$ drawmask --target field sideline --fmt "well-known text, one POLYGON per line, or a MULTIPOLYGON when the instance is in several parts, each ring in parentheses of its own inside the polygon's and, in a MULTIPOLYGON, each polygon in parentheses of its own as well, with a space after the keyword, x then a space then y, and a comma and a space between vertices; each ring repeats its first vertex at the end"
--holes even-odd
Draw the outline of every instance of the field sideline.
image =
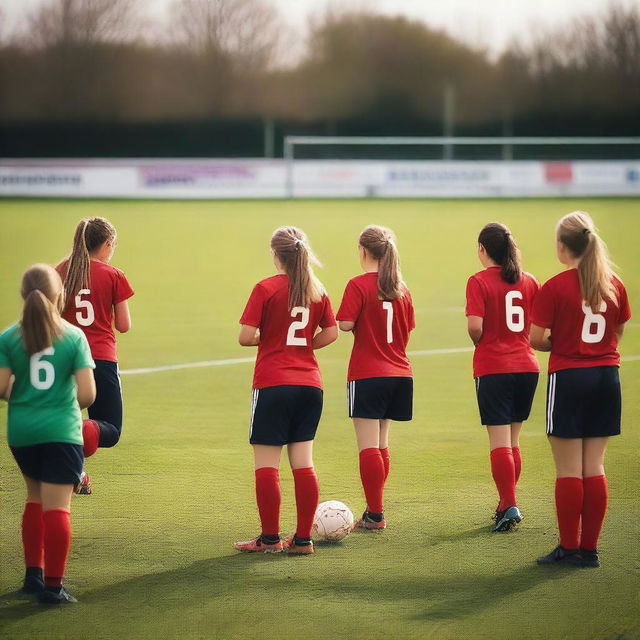
MULTIPOLYGON (((131 302, 133 330, 118 341, 125 405, 123 440, 114 450, 100 451, 87 464, 94 481, 94 496, 73 498, 73 540, 66 584, 81 603, 63 610, 47 610, 14 595, 23 574, 19 527, 24 490, 6 443, 0 449, 0 638, 6 640, 174 639, 227 638, 323 639, 335 635, 357 638, 567 638, 605 640, 640 638, 640 578, 639 517, 640 319, 631 317, 622 345, 623 435, 611 441, 607 469, 612 500, 601 543, 603 567, 600 571, 537 568, 533 560, 556 545, 552 460, 544 434, 545 375, 541 376, 533 413, 521 436, 524 463, 518 496, 525 519, 514 534, 489 534, 495 491, 489 471, 487 437, 478 424, 463 306, 466 278, 480 268, 475 251, 477 233, 484 223, 497 219, 509 225, 522 251, 525 269, 543 281, 561 269, 554 252, 554 224, 563 213, 579 208, 591 212, 627 286, 634 315, 640 290, 639 201, 632 199, 561 200, 176 202, 0 200, 0 328, 14 322, 20 312, 19 283, 23 269, 38 261, 55 263, 69 251, 76 222, 85 215, 107 216, 120 232, 113 264, 125 270, 137 293, 131 302), (237 345, 238 319, 254 282, 274 272, 267 247, 272 230, 285 223, 303 227, 325 268, 317 270, 336 309, 347 279, 358 273, 357 234, 368 223, 387 224, 397 232, 404 274, 414 297, 417 326, 410 343, 416 385, 414 422, 391 428, 391 473, 385 499, 389 528, 381 533, 354 532, 340 544, 318 545, 314 557, 248 556, 233 552, 230 542, 259 533, 247 432, 253 351, 237 345)), ((318 353, 325 383, 325 407, 314 451, 322 499, 341 499, 358 515, 363 507, 352 428, 346 414, 345 374, 352 338, 342 335, 337 343, 318 353)), ((285 457, 281 466, 284 532, 291 532, 295 521, 292 480, 285 457)), ((0 401, 0 429, 5 430, 7 405, 0 401)))

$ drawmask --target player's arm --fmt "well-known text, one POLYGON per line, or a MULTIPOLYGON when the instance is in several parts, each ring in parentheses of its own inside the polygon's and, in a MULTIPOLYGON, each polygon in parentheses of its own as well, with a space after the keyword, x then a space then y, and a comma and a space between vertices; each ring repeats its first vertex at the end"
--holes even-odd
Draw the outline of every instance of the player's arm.
POLYGON ((348 332, 353 330, 355 325, 355 322, 351 321, 338 321, 338 326, 341 331, 343 331, 348 332))
POLYGON ((238 340, 241 346, 257 346, 260 341, 260 333, 259 328, 252 326, 243 324, 241 327, 238 340))
POLYGON ((470 315, 467 316, 468 326, 468 333, 474 345, 478 345, 482 336, 483 330, 483 318, 479 316, 470 315))
POLYGON ((335 325, 323 328, 314 336, 312 343, 312 347, 314 350, 322 348, 332 343, 337 339, 338 335, 338 327, 335 325))
POLYGON ((96 389, 93 369, 89 368, 82 368, 75 371, 75 378, 77 389, 77 398, 81 409, 91 406, 95 400, 96 394, 96 389))
POLYGON ((14 380, 14 376, 12 374, 12 370, 3 366, 0 370, 0 399, 8 399, 11 393, 12 388, 14 380))
POLYGON ((551 351, 552 346, 550 336, 550 329, 544 328, 534 324, 531 324, 530 331, 530 343, 533 348, 539 351, 547 352, 551 351))
POLYGON ((131 319, 127 299, 114 305, 114 325, 117 331, 121 333, 125 333, 131 329, 131 319))
POLYGON ((619 324, 615 331, 618 341, 620 341, 623 336, 625 327, 624 323, 620 324, 619 324))

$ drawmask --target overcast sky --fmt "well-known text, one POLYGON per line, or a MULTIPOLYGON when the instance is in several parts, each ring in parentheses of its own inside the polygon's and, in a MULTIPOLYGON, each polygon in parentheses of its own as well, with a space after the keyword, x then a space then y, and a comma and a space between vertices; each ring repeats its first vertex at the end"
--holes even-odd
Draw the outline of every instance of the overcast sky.
MULTIPOLYGON (((494 53, 498 52, 513 38, 528 39, 534 29, 565 24, 578 15, 603 11, 610 4, 610 0, 338 0, 270 0, 279 8, 289 25, 304 32, 309 14, 320 12, 330 3, 343 8, 349 5, 370 8, 389 15, 400 14, 419 19, 435 27, 444 29, 452 35, 469 43, 486 47, 494 53)), ((27 11, 47 0, 0 0, 0 5, 7 16, 10 26, 14 25, 27 11)), ((176 0, 142 0, 142 6, 148 7, 147 12, 161 21, 166 19, 169 6, 176 0)), ((640 6, 640 0, 618 0, 619 4, 640 6)))

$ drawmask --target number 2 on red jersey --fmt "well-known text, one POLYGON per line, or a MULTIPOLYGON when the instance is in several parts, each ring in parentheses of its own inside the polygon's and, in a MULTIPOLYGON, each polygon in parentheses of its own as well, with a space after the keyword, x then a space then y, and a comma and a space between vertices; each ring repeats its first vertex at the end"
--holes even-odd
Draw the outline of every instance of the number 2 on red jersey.
POLYGON ((293 319, 300 315, 300 319, 292 322, 287 333, 286 345, 291 346, 307 346, 307 339, 304 335, 303 337, 296 336, 296 331, 303 330, 308 326, 310 314, 309 308, 297 306, 299 307, 293 307, 290 314, 293 319))

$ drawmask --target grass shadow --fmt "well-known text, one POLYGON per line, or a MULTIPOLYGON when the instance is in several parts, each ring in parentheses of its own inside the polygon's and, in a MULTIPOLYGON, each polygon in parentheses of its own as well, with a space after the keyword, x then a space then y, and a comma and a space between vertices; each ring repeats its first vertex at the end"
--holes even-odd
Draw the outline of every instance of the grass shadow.
MULTIPOLYGON (((495 573, 486 573, 486 565, 470 567, 462 560, 459 565, 451 564, 448 573, 442 574, 441 567, 431 575, 424 575, 425 569, 418 571, 408 566, 406 574, 378 581, 351 579, 337 587, 345 597, 356 595, 373 601, 386 602, 400 601, 413 602, 415 611, 411 618, 425 620, 448 620, 468 617, 495 606, 517 594, 526 592, 550 581, 561 579, 581 569, 566 567, 540 567, 534 564, 518 568, 506 573, 501 570, 495 573)), ((475 537, 475 532, 462 532, 469 537, 475 537)))
MULTIPOLYGON (((227 596, 240 590, 245 582, 247 573, 256 563, 266 568, 272 563, 296 561, 285 554, 233 554, 233 555, 201 560, 184 567, 145 574, 83 592, 70 586, 69 590, 78 597, 79 604, 61 607, 66 611, 80 610, 83 605, 93 605, 108 601, 110 605, 105 612, 105 623, 109 622, 109 613, 114 605, 122 616, 128 613, 134 616, 141 605, 148 608, 171 607, 182 601, 193 603, 209 601, 219 596, 227 596)), ((35 596, 25 596, 18 591, 12 591, 0 596, 0 631, 5 626, 50 611, 51 607, 39 605, 35 596), (21 600, 3 607, 2 600, 21 600)), ((265 575, 254 577, 253 581, 268 580, 284 580, 282 576, 265 575)), ((295 581, 287 577, 288 584, 295 581)))
POLYGON ((448 542, 454 542, 468 540, 489 535, 491 534, 491 528, 489 524, 485 526, 481 526, 474 529, 453 533, 449 533, 433 536, 427 536, 425 542, 427 546, 433 546, 448 542))
MULTIPOLYGON (((134 626, 144 621, 168 615, 181 615, 185 606, 193 608, 209 606, 216 600, 221 608, 229 598, 252 597, 249 593, 305 593, 309 588, 332 593, 333 597, 362 599, 384 607, 384 603, 401 602, 409 606, 408 617, 417 620, 440 620, 461 619, 497 605, 514 595, 534 589, 543 583, 561 578, 574 569, 545 568, 532 565, 494 574, 483 572, 487 567, 467 565, 462 557, 459 566, 451 565, 444 573, 441 567, 434 567, 432 571, 422 562, 407 566, 405 574, 376 581, 365 574, 339 572, 334 580, 316 584, 306 571, 300 574, 294 569, 297 559, 281 554, 235 554, 201 560, 179 568, 149 573, 83 592, 72 589, 80 601, 79 605, 67 607, 71 621, 86 615, 83 605, 90 605, 93 626, 108 628, 114 624, 113 611, 118 611, 118 624, 134 626)), ((0 626, 14 624, 51 609, 33 602, 20 601, 5 607, 0 606, 0 626)), ((441 537, 447 539, 473 538, 485 532, 484 528, 441 537)))

